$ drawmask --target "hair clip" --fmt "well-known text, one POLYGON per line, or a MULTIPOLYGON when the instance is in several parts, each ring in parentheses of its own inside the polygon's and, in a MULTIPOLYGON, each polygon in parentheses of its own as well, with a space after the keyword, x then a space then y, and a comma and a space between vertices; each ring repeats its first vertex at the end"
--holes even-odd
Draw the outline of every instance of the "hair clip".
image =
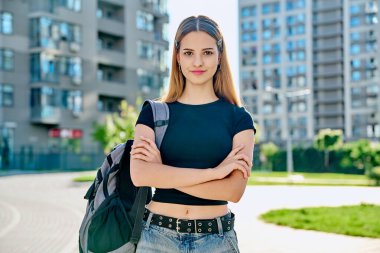
POLYGON ((217 41, 217 45, 220 51, 222 51, 223 47, 223 39, 222 38, 217 41))
POLYGON ((175 38, 174 42, 176 50, 177 49, 179 48, 179 43, 175 38))

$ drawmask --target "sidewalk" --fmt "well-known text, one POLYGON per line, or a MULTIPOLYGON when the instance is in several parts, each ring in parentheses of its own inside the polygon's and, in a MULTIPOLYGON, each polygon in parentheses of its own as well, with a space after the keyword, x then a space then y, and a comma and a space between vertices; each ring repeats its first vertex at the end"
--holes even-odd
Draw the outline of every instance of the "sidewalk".
MULTIPOLYGON (((5 177, 0 177, 0 252, 13 253, 77 253, 78 230, 85 210, 86 203, 83 196, 90 183, 81 184, 73 183, 72 178, 79 173, 61 173, 57 174, 22 175, 5 177)), ((230 204, 231 209, 237 216, 236 225, 241 253, 356 253, 380 253, 380 239, 359 238, 311 231, 297 230, 264 223, 256 219, 258 215, 271 209, 284 207, 295 208, 305 206, 356 204, 363 202, 376 203, 380 204, 380 189, 372 187, 340 187, 264 186, 249 186, 239 204, 230 204)))

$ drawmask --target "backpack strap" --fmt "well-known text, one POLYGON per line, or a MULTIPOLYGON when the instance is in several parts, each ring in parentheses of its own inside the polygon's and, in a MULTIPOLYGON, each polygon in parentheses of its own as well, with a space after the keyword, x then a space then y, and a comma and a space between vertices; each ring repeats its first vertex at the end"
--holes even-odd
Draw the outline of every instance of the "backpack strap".
MULTIPOLYGON (((169 110, 168 105, 164 102, 155 101, 151 100, 146 100, 143 105, 150 103, 152 108, 153 115, 153 119, 155 124, 155 130, 154 128, 156 144, 159 150, 169 122, 169 110)), ((140 187, 137 194, 134 206, 137 210, 135 219, 135 223, 133 228, 131 237, 130 241, 135 244, 137 244, 140 238, 142 229, 142 222, 146 203, 149 190, 150 187, 140 187)))
POLYGON ((146 100, 143 105, 144 107, 146 103, 150 103, 152 110, 153 114, 153 118, 155 126, 154 133, 155 131, 155 138, 158 149, 160 149, 164 135, 168 126, 169 120, 169 110, 168 106, 165 102, 161 102, 152 100, 146 100))

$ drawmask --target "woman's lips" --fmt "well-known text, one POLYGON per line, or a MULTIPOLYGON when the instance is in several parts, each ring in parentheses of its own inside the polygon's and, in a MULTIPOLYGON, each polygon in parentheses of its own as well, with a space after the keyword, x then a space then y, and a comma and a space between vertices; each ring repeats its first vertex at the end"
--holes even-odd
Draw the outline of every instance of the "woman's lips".
POLYGON ((201 75, 206 71, 195 70, 197 71, 190 71, 194 74, 197 75, 201 75))

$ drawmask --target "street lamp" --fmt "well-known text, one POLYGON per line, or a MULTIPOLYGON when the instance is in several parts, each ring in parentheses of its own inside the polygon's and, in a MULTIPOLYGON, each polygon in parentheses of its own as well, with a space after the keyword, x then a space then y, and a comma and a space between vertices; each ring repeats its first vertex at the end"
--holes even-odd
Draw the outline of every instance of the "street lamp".
POLYGON ((290 129, 288 125, 289 117, 288 110, 287 112, 288 104, 288 98, 299 96, 308 95, 311 93, 310 89, 306 88, 306 89, 291 91, 283 91, 279 89, 274 88, 270 86, 265 86, 265 91, 272 93, 276 93, 282 95, 280 96, 284 98, 283 100, 284 104, 283 108, 285 117, 285 129, 284 129, 287 136, 286 142, 287 162, 287 168, 288 176, 290 176, 294 171, 294 166, 292 150, 292 141, 291 134, 289 130, 290 129))

